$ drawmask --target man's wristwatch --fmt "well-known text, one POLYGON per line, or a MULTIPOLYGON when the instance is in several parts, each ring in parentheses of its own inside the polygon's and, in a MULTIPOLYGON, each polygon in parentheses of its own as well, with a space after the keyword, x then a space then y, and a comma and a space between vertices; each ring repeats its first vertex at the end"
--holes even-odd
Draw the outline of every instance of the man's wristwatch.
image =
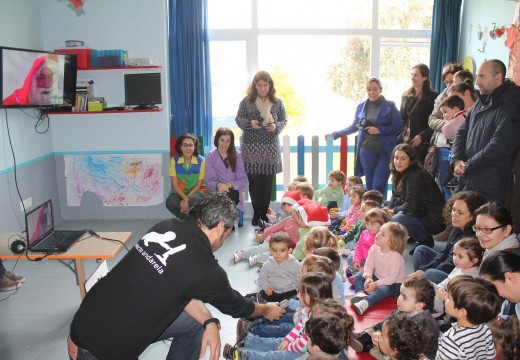
POLYGON ((220 331, 221 327, 220 322, 218 318, 211 318, 207 320, 203 323, 203 328, 206 329, 207 325, 211 323, 215 323, 218 327, 220 331))

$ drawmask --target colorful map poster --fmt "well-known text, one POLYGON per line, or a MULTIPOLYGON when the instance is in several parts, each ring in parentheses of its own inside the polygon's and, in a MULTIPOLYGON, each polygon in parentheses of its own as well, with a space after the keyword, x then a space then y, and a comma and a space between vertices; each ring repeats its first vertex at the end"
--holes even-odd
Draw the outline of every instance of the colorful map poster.
POLYGON ((161 172, 162 166, 162 154, 146 154, 144 155, 64 155, 65 167, 65 174, 67 189, 67 206, 80 206, 81 198, 85 193, 90 192, 98 196, 105 206, 150 206, 159 204, 164 201, 164 186, 161 172))

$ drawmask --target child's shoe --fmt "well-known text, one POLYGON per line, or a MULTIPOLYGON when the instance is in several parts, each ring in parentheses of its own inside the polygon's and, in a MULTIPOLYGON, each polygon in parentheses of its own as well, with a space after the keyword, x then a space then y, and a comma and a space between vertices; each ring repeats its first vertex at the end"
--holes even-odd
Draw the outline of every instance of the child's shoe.
POLYGON ((351 249, 345 248, 341 248, 341 255, 345 256, 349 256, 351 252, 351 249))
POLYGON ((259 227, 263 229, 270 227, 272 224, 268 222, 261 219, 258 222, 259 227))
POLYGON ((370 335, 366 332, 364 330, 363 332, 356 334, 355 333, 353 337, 349 344, 349 346, 357 352, 368 352, 373 346, 372 339, 370 335))
POLYGON ((357 292, 351 299, 351 303, 352 305, 357 303, 365 299, 368 295, 366 293, 362 292, 357 292))
POLYGON ((255 255, 251 255, 253 256, 250 256, 248 260, 249 260, 249 266, 251 267, 255 265, 259 262, 258 257, 255 255))
POLYGON ((236 263, 243 259, 243 255, 242 251, 237 251, 233 252, 233 258, 235 263, 236 263))
POLYGON ((354 304, 353 305, 354 309, 357 314, 361 316, 367 310, 369 306, 369 304, 367 300, 362 300, 354 304))

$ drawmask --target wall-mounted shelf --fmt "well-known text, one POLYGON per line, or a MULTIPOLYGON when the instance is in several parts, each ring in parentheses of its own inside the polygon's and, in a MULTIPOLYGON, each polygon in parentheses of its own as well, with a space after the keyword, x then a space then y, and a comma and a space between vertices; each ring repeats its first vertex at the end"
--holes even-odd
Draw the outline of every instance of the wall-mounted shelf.
POLYGON ((142 66, 132 66, 116 67, 112 67, 94 68, 90 68, 78 69, 78 71, 82 71, 101 70, 118 70, 133 69, 160 68, 161 68, 161 66, 153 65, 146 65, 142 66))
POLYGON ((85 115, 104 114, 125 113, 133 113, 154 112, 159 112, 163 110, 165 108, 154 108, 156 109, 134 110, 116 110, 98 111, 94 111, 72 112, 48 112, 48 114, 53 115, 59 115, 57 114, 66 115, 85 115))

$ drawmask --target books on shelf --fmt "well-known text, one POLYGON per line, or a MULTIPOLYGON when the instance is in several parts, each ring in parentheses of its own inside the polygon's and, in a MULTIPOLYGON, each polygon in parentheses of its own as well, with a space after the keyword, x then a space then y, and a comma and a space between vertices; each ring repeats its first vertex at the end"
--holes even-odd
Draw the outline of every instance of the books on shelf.
POLYGON ((94 81, 90 80, 78 79, 76 82, 76 87, 75 110, 77 112, 81 112, 88 111, 88 106, 89 98, 94 98, 94 91, 93 87, 94 81))

